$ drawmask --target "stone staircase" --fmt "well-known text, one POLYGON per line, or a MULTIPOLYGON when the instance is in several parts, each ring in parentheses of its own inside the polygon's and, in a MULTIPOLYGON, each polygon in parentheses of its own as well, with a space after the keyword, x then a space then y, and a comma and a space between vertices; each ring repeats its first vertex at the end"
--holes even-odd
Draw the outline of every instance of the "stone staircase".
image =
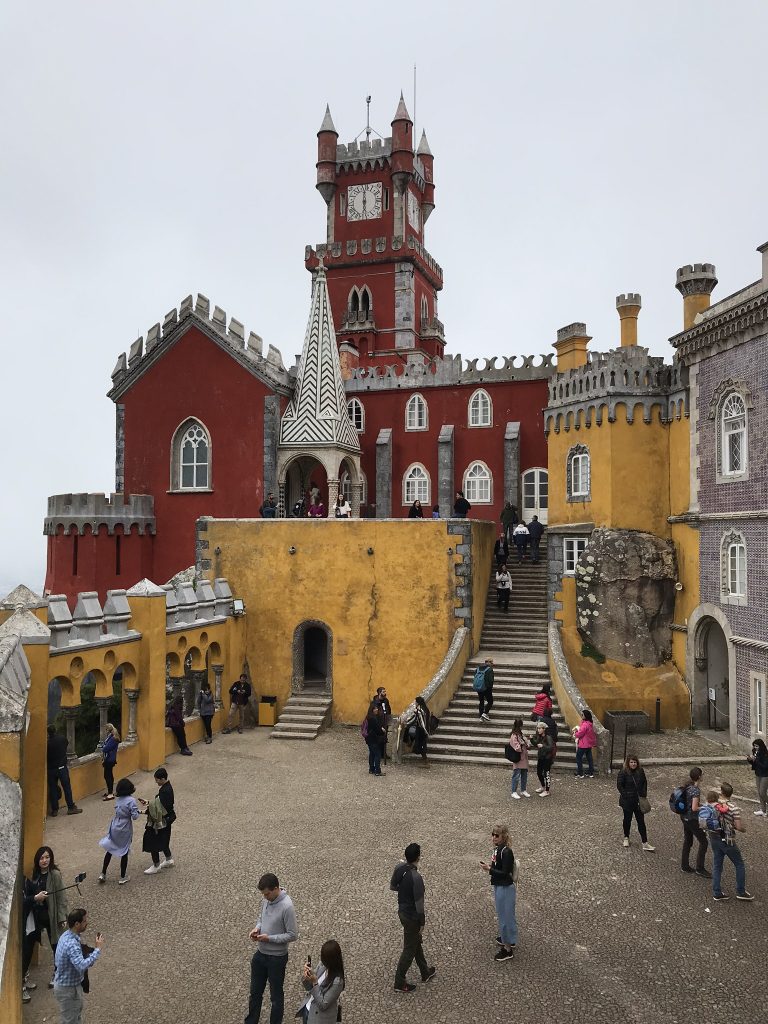
POLYGON ((301 693, 291 695, 284 707, 270 735, 270 739, 312 740, 331 722, 332 699, 320 691, 305 690, 301 693))
MULTIPOLYGON (((436 761, 511 766, 502 753, 515 718, 523 719, 525 735, 533 734, 534 726, 530 717, 535 695, 550 678, 547 662, 547 625, 546 560, 537 565, 526 562, 511 566, 513 588, 507 614, 496 608, 495 567, 491 575, 480 650, 468 663, 457 692, 441 719, 439 730, 429 741, 429 758, 436 761), (475 668, 488 657, 494 658, 494 703, 489 722, 479 720, 477 696, 471 685, 475 668)), ((575 744, 553 695, 555 720, 559 728, 558 751, 555 767, 575 766, 575 744)), ((532 769, 535 763, 535 753, 531 759, 532 769)))

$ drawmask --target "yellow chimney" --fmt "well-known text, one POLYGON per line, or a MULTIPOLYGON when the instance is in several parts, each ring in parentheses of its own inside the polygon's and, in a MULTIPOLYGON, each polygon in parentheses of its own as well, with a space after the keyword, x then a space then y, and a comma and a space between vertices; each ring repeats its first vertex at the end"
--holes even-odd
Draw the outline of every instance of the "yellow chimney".
POLYGON ((637 346, 637 322, 641 304, 641 296, 636 293, 629 293, 616 296, 616 306, 620 319, 621 347, 637 346))
POLYGON ((715 265, 706 263, 698 263, 679 268, 676 273, 676 287, 683 297, 684 301, 684 330, 690 329, 694 324, 696 316, 701 312, 709 308, 711 292, 718 283, 715 265))
POLYGON ((587 364, 587 346, 591 338, 587 333, 586 325, 582 323, 574 323, 557 330, 557 341, 553 344, 557 354, 557 372, 562 372, 582 366, 587 364))

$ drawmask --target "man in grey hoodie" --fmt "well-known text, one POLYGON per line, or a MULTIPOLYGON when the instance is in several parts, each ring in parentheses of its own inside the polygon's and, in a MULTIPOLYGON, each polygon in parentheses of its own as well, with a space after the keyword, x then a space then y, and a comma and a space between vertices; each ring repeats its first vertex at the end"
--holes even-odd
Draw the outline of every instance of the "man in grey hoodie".
POLYGON ((250 939, 258 944, 251 965, 251 982, 248 1013, 244 1024, 258 1024, 260 1016, 264 991, 269 981, 271 1003, 270 1024, 282 1024, 284 1017, 284 981, 288 959, 288 944, 298 938, 298 931, 295 911, 292 901, 285 891, 280 888, 277 876, 271 872, 260 876, 257 886, 263 897, 260 915, 253 930, 249 934, 250 939))
POLYGON ((417 986, 407 983, 406 974, 414 959, 421 973, 422 981, 427 982, 435 976, 436 968, 428 966, 423 952, 422 935, 425 922, 424 900, 425 894, 424 882, 418 870, 418 864, 420 857, 420 844, 412 843, 405 848, 405 860, 399 863, 395 869, 390 884, 390 890, 398 892, 398 913, 404 932, 404 940, 403 951, 397 966, 394 986, 395 992, 412 993, 417 986))

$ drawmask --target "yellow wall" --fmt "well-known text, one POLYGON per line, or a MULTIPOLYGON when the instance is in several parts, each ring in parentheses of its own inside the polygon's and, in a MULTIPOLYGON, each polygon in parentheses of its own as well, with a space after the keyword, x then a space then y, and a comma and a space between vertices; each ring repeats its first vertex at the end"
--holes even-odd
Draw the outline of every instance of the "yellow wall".
MULTIPOLYGON (((245 602, 247 621, 247 652, 256 694, 275 694, 281 707, 290 695, 292 671, 292 641, 295 629, 306 620, 322 620, 333 635, 333 714, 336 721, 359 722, 377 685, 386 685, 395 714, 401 712, 429 681, 441 663, 459 622, 455 616, 455 565, 462 560, 455 550, 461 538, 448 532, 448 520, 406 521, 208 520, 207 531, 210 552, 219 549, 211 574, 227 577, 245 602)), ((472 522, 473 546, 483 579, 475 591, 477 636, 488 584, 494 523, 472 522)))
POLYGON ((17 783, 21 777, 21 735, 17 733, 0 733, 0 772, 17 783))
POLYGON ((472 593, 473 625, 471 643, 471 655, 480 650, 486 604, 489 593, 489 581, 493 559, 493 550, 496 538, 495 524, 475 522, 472 526, 472 593))

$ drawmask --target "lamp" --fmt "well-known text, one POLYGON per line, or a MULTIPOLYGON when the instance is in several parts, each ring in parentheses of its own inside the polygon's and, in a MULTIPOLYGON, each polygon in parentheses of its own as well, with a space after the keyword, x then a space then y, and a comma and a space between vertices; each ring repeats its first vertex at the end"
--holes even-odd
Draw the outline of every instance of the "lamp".
POLYGON ((234 598, 232 604, 232 612, 233 616, 237 617, 245 615, 245 607, 243 599, 234 598))

